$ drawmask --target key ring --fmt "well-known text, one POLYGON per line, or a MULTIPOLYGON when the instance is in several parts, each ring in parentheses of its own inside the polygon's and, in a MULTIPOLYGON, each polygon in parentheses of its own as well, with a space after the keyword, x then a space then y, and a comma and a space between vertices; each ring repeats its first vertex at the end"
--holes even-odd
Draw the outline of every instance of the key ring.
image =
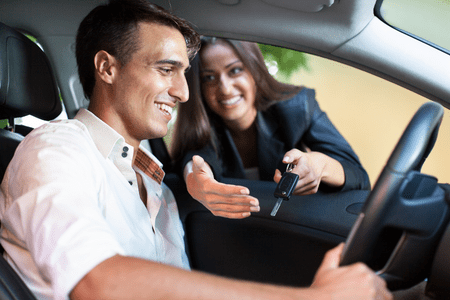
POLYGON ((290 172, 294 169, 296 165, 292 163, 288 163, 286 168, 286 172, 290 172))

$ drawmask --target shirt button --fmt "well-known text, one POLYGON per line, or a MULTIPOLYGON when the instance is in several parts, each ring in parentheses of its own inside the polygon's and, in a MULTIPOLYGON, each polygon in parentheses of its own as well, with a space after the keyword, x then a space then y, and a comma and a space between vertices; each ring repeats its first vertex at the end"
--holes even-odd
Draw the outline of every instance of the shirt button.
POLYGON ((126 146, 124 146, 123 149, 123 151, 121 155, 123 158, 126 158, 128 154, 127 153, 129 150, 130 149, 126 146))
POLYGON ((128 181, 130 185, 133 185, 133 182, 132 181, 128 181))

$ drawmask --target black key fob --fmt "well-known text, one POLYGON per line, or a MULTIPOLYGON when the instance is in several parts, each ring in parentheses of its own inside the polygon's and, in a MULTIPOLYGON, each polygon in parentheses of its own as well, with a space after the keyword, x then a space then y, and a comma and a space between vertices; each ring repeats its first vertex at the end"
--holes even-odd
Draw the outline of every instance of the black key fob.
POLYGON ((275 190, 274 195, 277 198, 283 198, 281 199, 288 201, 293 192, 298 181, 299 177, 297 174, 289 172, 284 172, 284 173, 275 190))

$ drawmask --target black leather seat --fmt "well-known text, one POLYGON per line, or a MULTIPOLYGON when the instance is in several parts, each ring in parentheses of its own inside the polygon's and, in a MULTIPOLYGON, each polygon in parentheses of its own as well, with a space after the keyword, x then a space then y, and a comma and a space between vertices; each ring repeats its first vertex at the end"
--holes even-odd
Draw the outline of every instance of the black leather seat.
MULTIPOLYGON (((63 111, 55 79, 49 62, 45 54, 36 44, 20 33, 0 22, 0 119, 9 119, 9 128, 0 129, 0 181, 3 177, 6 169, 13 156, 16 148, 24 136, 15 130, 14 118, 28 115, 32 115, 44 120, 50 120, 55 118, 63 111)), ((0 299, 36 299, 20 278, 5 260, 0 255, 0 299)))
POLYGON ((0 119, 9 119, 10 129, 0 130, 0 178, 2 178, 7 165, 11 159, 16 147, 23 136, 14 133, 14 118, 28 115, 32 115, 45 120, 50 120, 55 118, 61 113, 62 108, 57 87, 50 64, 45 54, 37 45, 20 33, 4 24, 0 23, 0 119))

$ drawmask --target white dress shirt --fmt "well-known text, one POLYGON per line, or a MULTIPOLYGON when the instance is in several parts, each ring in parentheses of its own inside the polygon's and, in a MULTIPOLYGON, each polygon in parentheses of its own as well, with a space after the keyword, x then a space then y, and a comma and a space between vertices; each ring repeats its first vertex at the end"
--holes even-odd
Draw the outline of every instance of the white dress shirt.
POLYGON ((117 254, 142 258, 189 269, 184 243, 184 233, 173 194, 167 186, 161 182, 164 175, 159 161, 143 147, 139 148, 136 163, 132 166, 133 147, 125 143, 124 138, 90 112, 82 109, 74 119, 51 122, 32 131, 19 146, 2 182, 0 193, 1 243, 6 251, 5 257, 39 299, 66 299, 73 288, 89 271, 101 262, 117 254), (142 175, 147 194, 147 208, 139 196, 136 172, 142 175))

